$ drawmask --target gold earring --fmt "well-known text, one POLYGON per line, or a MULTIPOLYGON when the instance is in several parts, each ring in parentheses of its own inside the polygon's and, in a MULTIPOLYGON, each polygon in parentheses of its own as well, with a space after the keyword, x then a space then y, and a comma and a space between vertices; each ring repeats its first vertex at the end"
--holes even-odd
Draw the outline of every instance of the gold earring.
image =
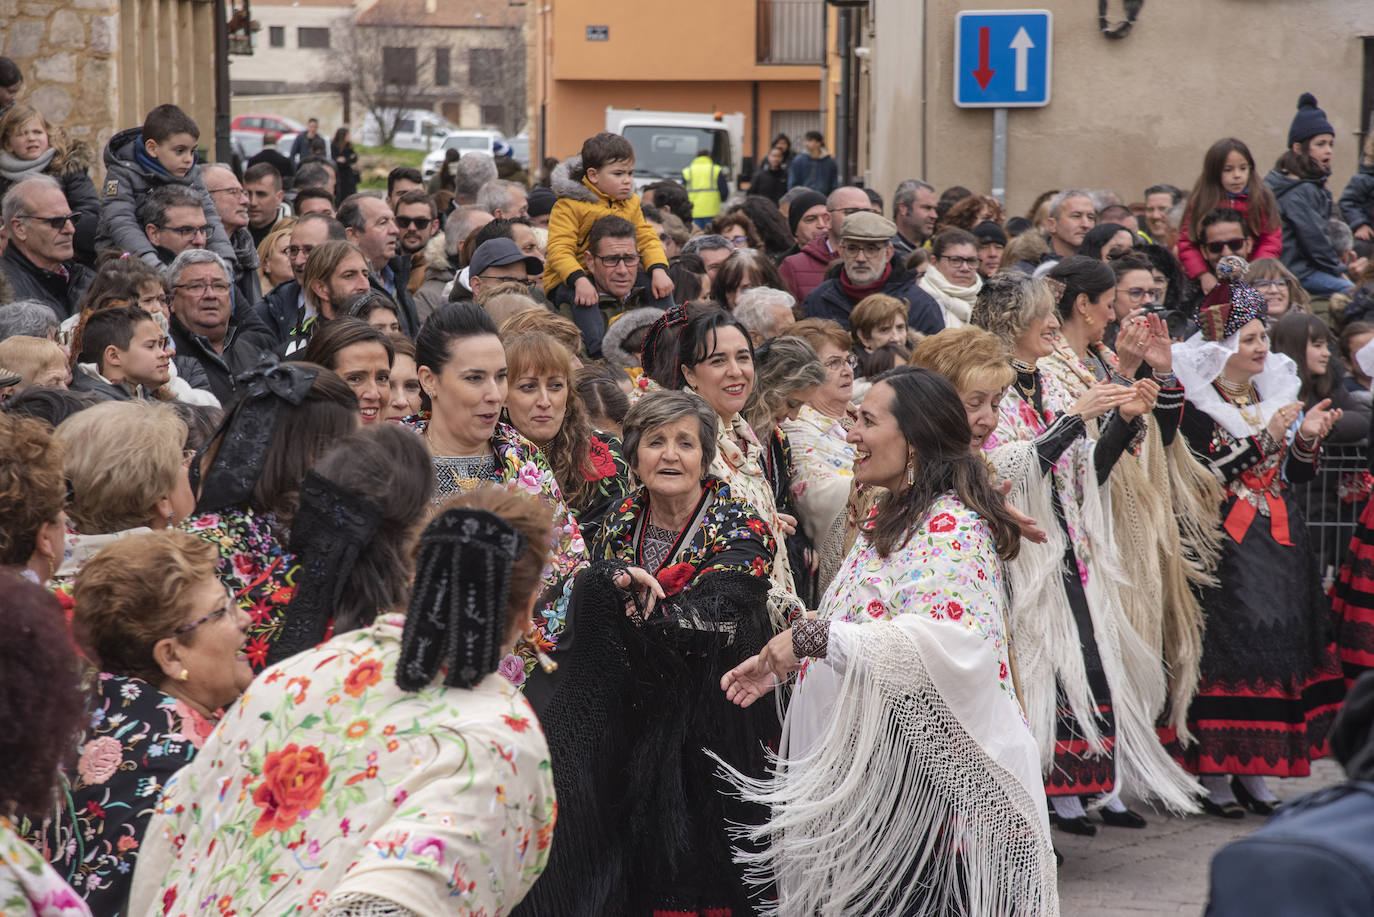
POLYGON ((178 676, 178 680, 182 681, 186 681, 189 677, 189 672, 187 668, 182 668, 178 676))
POLYGON ((1083 316, 1085 323, 1089 326, 1093 326, 1094 322, 1091 316, 1084 312, 1083 316))

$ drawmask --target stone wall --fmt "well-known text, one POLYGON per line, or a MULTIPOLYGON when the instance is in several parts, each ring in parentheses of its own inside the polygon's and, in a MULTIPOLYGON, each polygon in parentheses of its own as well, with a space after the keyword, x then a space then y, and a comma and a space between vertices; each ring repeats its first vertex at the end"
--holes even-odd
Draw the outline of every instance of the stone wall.
MULTIPOLYGON (((140 123, 149 108, 168 101, 182 106, 198 122, 202 149, 213 150, 213 4, 196 0, 0 0, 0 54, 17 61, 26 82, 21 100, 41 110, 53 124, 61 125, 71 138, 87 142, 99 155, 112 133, 140 123)), ((92 177, 99 180, 100 167, 92 177)))

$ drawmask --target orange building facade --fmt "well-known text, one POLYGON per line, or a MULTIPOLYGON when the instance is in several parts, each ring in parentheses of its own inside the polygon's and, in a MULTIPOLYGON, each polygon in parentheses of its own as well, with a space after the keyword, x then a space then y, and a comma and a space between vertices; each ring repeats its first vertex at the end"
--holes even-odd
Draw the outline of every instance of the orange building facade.
POLYGON ((663 0, 535 0, 529 3, 529 118, 532 157, 565 157, 577 152, 585 138, 605 128, 606 107, 744 114, 743 156, 757 156, 779 132, 789 133, 798 149, 802 131, 821 128, 820 94, 821 58, 824 45, 823 0, 693 0, 689 3, 668 3, 663 0))

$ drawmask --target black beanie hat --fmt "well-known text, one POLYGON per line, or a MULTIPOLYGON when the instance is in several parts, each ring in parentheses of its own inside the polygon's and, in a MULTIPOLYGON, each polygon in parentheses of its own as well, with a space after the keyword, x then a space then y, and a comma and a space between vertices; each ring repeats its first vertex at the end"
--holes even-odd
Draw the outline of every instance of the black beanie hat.
POLYGON ((1317 101, 1311 93, 1303 93, 1298 100, 1298 110, 1291 124, 1288 136, 1288 144, 1290 148, 1295 143, 1300 143, 1320 134, 1327 133, 1334 134, 1335 132, 1324 111, 1318 107, 1317 101))
POLYGON ((788 220, 792 234, 795 236, 798 224, 807 211, 813 207, 826 204, 826 198, 818 192, 809 190, 796 196, 790 203, 788 213, 788 220))
POLYGON ((528 213, 531 218, 550 214, 557 199, 557 194, 550 189, 537 185, 527 196, 528 213))

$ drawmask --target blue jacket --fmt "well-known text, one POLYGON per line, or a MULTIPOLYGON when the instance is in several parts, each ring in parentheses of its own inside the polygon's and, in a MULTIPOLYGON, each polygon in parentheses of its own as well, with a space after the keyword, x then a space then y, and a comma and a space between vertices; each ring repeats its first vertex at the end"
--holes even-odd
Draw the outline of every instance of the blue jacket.
POLYGON ((254 315, 269 330, 277 344, 280 355, 284 346, 296 331, 303 317, 300 302, 301 286, 293 279, 277 285, 252 307, 254 315))
MULTIPOLYGON (((929 335, 937 333, 945 328, 942 310, 933 298, 918 286, 915 274, 893 260, 891 273, 881 292, 905 301, 909 305, 908 324, 910 329, 929 335)), ((838 273, 811 291, 802 302, 802 316, 830 319, 838 322, 848 330, 850 313, 857 304, 845 291, 838 273)))
POLYGON ((1357 917, 1374 911, 1374 783, 1353 781, 1309 795, 1286 805, 1257 831, 1222 848, 1212 859, 1207 917, 1277 917, 1291 915, 1318 915, 1322 917, 1357 917))
POLYGON ((1374 164, 1362 164, 1357 173, 1348 182, 1339 200, 1341 218, 1354 230, 1364 225, 1374 225, 1374 164))
POLYGON ((788 188, 804 185, 826 196, 838 186, 838 170, 834 158, 827 154, 814 159, 803 151, 794 157, 788 170, 788 188))
POLYGON ((1327 237, 1326 228, 1332 212, 1332 196, 1323 179, 1301 179, 1271 169, 1263 181, 1277 197, 1282 222, 1283 238, 1280 260, 1301 282, 1317 271, 1341 276, 1345 269, 1327 237))

